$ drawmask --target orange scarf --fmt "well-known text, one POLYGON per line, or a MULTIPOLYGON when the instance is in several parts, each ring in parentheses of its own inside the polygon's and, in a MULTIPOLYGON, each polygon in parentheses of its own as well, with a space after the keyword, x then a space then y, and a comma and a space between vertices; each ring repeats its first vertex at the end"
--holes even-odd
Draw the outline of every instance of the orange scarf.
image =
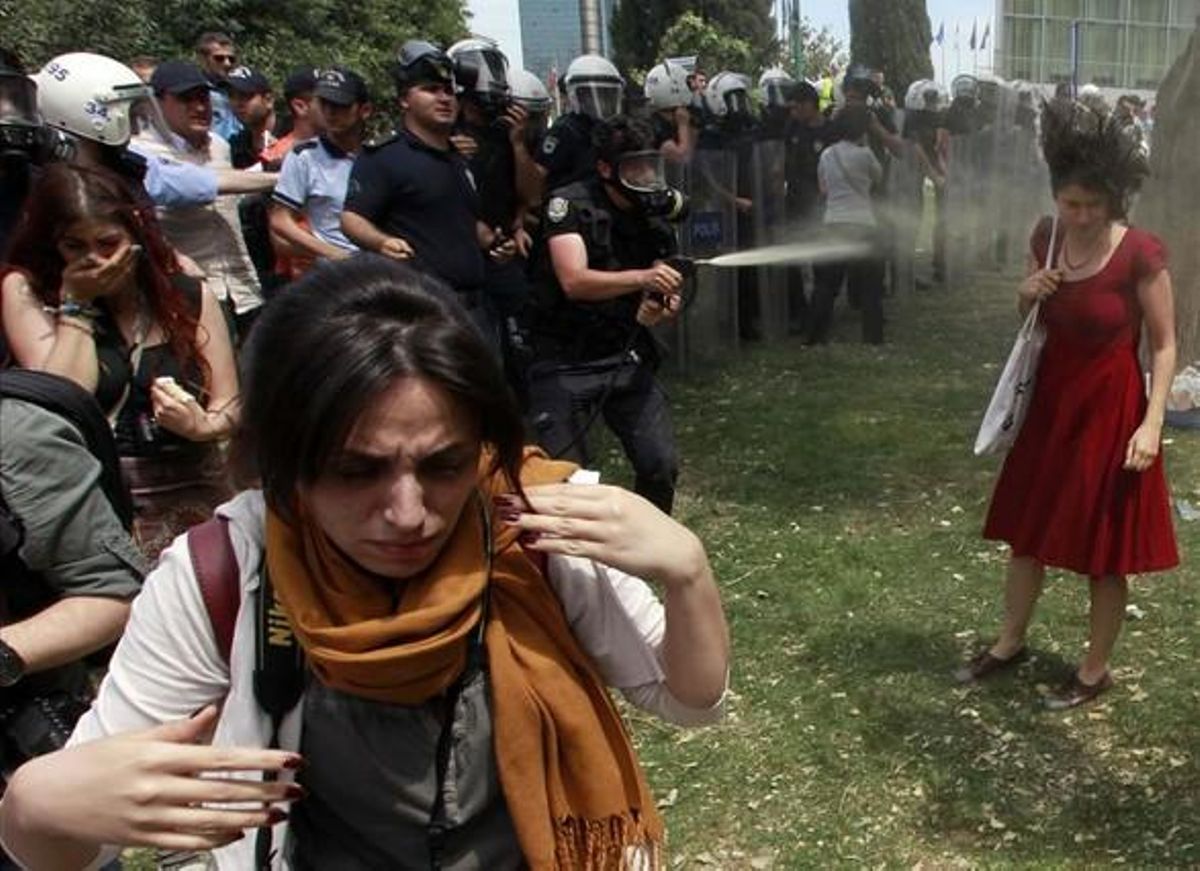
MULTIPOLYGON (((490 599, 485 641, 494 714, 494 745, 500 782, 524 857, 532 869, 622 869, 632 849, 640 852, 638 868, 661 869, 662 824, 620 717, 592 663, 573 636, 557 596, 541 570, 517 543, 518 530, 495 519, 490 599)), ((315 674, 326 685, 355 696, 402 705, 420 705, 448 689, 465 667, 468 639, 479 618, 485 578, 482 520, 475 504, 467 504, 443 552, 422 576, 398 582, 401 595, 342 556, 317 527, 302 515, 294 527, 269 510, 266 523, 266 558, 272 584, 315 674)), ((520 474, 524 486, 564 481, 575 468, 529 451, 520 474)), ((490 456, 482 459, 479 492, 491 513, 491 496, 513 490, 503 473, 489 474, 490 456)))

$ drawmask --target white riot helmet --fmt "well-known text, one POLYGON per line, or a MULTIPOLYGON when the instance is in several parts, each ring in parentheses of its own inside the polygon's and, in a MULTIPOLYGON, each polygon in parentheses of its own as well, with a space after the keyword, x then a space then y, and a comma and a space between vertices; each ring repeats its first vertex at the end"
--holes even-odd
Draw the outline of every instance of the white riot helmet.
POLYGON ((746 76, 728 71, 722 71, 710 80, 704 92, 704 103, 709 112, 718 117, 725 117, 731 115, 748 115, 750 111, 749 91, 750 83, 746 76))
POLYGON ((978 97, 979 81, 976 77, 966 74, 962 74, 954 78, 951 84, 952 97, 956 99, 961 98, 969 98, 974 99, 978 97))
POLYGON ((645 79, 644 92, 650 108, 656 111, 673 109, 690 105, 693 96, 688 84, 689 73, 681 64, 665 61, 650 70, 645 79))
POLYGON ((109 57, 88 53, 68 53, 52 59, 33 78, 37 85, 39 110, 46 125, 78 137, 113 146, 124 146, 132 136, 131 107, 136 100, 153 97, 153 91, 131 68, 109 57))
POLYGON ((548 114, 552 106, 552 100, 548 90, 541 80, 533 73, 524 69, 514 69, 509 71, 508 76, 511 100, 524 108, 531 114, 548 114))
POLYGON ((945 97, 940 86, 932 80, 924 79, 916 81, 910 85, 905 97, 904 105, 905 111, 916 112, 936 112, 945 108, 945 97))
POLYGON ((622 111, 623 93, 625 82, 614 65, 606 59, 598 55, 583 55, 573 60, 567 69, 563 79, 572 111, 591 117, 595 120, 602 121, 617 115, 622 111))
POLYGON ((503 110, 507 105, 510 93, 510 84, 508 80, 508 62, 495 41, 483 38, 470 38, 455 43, 445 52, 453 64, 456 90, 459 95, 472 97, 488 108, 503 110))
POLYGON ((786 71, 779 67, 775 67, 765 71, 760 78, 759 85, 766 107, 770 109, 779 108, 786 105, 786 91, 788 85, 793 84, 794 80, 786 71))

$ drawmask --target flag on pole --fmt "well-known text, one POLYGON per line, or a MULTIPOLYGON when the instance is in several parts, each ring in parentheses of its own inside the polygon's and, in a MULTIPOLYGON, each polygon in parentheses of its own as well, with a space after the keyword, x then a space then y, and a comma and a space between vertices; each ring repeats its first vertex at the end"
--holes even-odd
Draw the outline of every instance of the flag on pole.
POLYGON ((944 20, 940 26, 935 39, 936 44, 940 46, 944 45, 945 35, 945 31, 944 20))
POLYGON ((990 20, 985 24, 985 28, 980 45, 980 50, 986 50, 990 35, 990 20))
POLYGON ((977 20, 973 22, 973 26, 969 43, 969 48, 973 51, 977 49, 977 20))

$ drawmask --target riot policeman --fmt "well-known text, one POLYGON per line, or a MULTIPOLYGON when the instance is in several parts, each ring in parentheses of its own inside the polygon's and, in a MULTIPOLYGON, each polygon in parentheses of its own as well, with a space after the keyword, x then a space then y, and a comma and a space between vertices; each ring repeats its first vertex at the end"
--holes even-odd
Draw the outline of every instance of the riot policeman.
POLYGON ((16 59, 5 52, 6 57, 0 58, 0 258, 4 254, 9 234, 16 223, 30 185, 32 167, 46 147, 46 134, 37 111, 36 88, 33 82, 23 74, 16 59))
POLYGON ((588 176, 594 169, 596 157, 592 141, 593 128, 596 123, 618 115, 622 110, 625 81, 611 61, 597 55, 584 55, 575 59, 568 67, 563 79, 570 111, 558 119, 545 138, 536 158, 545 175, 545 190, 552 190, 588 176))
MULTIPOLYGON (((934 183, 936 212, 932 269, 934 282, 944 282, 946 228, 945 213, 945 191, 947 174, 946 157, 948 148, 945 115, 945 99, 939 86, 933 80, 918 80, 911 85, 905 97, 903 137, 912 143, 913 153, 920 171, 907 177, 912 189, 900 193, 911 210, 907 216, 907 232, 914 245, 924 206, 924 181, 927 177, 934 183)), ((923 288, 924 282, 918 277, 915 286, 923 288)))
POLYGON ((501 238, 514 240, 517 257, 503 261, 486 259, 484 304, 489 308, 493 322, 497 325, 499 346, 510 382, 521 395, 521 375, 524 365, 524 341, 517 320, 527 297, 526 261, 533 243, 524 223, 527 211, 540 205, 541 178, 525 137, 529 114, 523 104, 514 99, 509 81, 508 61, 493 41, 474 37, 457 43, 446 52, 454 66, 454 81, 459 100, 460 113, 453 142, 466 157, 479 192, 479 218, 501 238))
POLYGON ((787 102, 787 96, 790 87, 795 81, 781 68, 775 67, 765 71, 760 78, 759 83, 763 106, 762 113, 761 134, 764 139, 785 139, 790 114, 787 102))
POLYGON ((539 150, 548 130, 549 115, 552 107, 552 100, 546 87, 536 75, 525 69, 509 70, 510 97, 514 103, 521 106, 526 112, 527 118, 525 125, 525 145, 530 154, 536 154, 539 150))
POLYGON ((680 64, 667 60, 651 69, 647 74, 644 85, 644 95, 651 113, 650 119, 655 131, 655 141, 667 159, 684 165, 690 161, 696 144, 696 131, 692 123, 692 108, 693 95, 689 87, 687 70, 680 64))
MULTIPOLYGON (((724 150, 735 157, 737 169, 736 176, 737 189, 728 193, 733 197, 737 213, 737 245, 744 250, 756 246, 753 210, 754 146, 759 133, 751 110, 750 81, 746 76, 732 71, 722 71, 710 79, 704 93, 704 104, 711 122, 701 134, 700 148, 708 150, 724 150)), ((743 268, 738 271, 738 323, 741 340, 756 341, 762 337, 761 313, 758 296, 758 268, 743 268)))
POLYGON ((544 210, 543 225, 546 242, 534 268, 534 286, 528 319, 535 360, 529 371, 531 417, 536 438, 549 452, 588 464, 587 430, 600 415, 619 438, 634 469, 636 491, 665 511, 671 510, 677 473, 676 447, 666 397, 655 376, 660 354, 646 327, 678 315, 682 275, 664 261, 676 252, 675 233, 661 216, 678 208, 678 194, 666 186, 664 158, 654 147, 652 129, 646 121, 620 116, 596 124, 596 163, 591 177, 552 191, 544 210))

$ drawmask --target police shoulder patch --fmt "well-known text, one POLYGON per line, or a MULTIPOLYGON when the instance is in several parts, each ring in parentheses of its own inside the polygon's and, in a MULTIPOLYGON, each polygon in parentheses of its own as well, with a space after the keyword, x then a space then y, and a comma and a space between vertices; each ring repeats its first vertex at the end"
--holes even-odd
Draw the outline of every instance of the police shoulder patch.
POLYGON ((570 208, 570 204, 568 200, 562 197, 555 196, 550 199, 547 206, 547 219, 553 223, 561 223, 568 216, 570 208))
POLYGON ((397 132, 393 132, 383 137, 375 139, 369 142, 364 143, 363 147, 365 151, 373 152, 386 146, 399 139, 401 135, 397 132))

